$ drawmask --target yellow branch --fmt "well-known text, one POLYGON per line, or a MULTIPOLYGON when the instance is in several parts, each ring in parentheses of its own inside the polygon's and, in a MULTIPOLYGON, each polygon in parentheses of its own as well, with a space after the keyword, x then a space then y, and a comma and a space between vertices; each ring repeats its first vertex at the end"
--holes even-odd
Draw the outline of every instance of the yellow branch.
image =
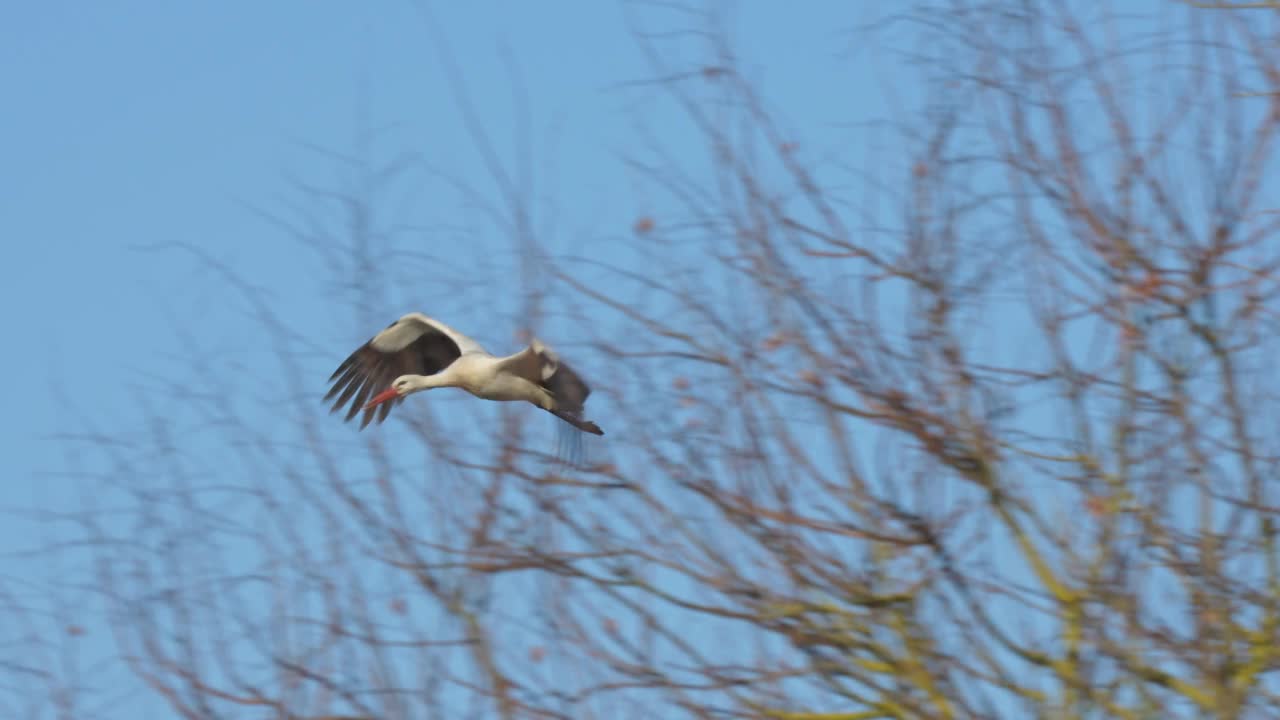
POLYGON ((906 664, 907 672, 918 687, 926 693, 940 712, 942 718, 950 719, 954 717, 954 709, 945 694, 939 691, 925 667, 923 650, 918 639, 911 636, 910 630, 903 612, 895 612, 892 617, 892 621, 895 628, 908 652, 908 656, 906 664))

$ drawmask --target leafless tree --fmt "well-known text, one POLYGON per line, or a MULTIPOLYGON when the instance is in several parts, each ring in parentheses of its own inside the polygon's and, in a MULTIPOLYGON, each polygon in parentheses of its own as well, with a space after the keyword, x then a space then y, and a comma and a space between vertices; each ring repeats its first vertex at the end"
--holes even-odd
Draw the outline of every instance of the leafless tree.
POLYGON ((262 291, 205 257, 273 338, 287 392, 258 389, 233 366, 195 367, 209 392, 187 392, 185 414, 151 406, 145 433, 96 442, 113 469, 101 477, 132 512, 85 521, 122 659, 181 718, 361 716, 390 719, 443 717, 868 719, 873 718, 1261 718, 1280 706, 1280 582, 1276 343, 1280 250, 1274 201, 1280 74, 1274 19, 1171 3, 1139 18, 1110 3, 948 1, 889 16, 858 34, 896 49, 877 58, 914 68, 929 91, 878 126, 894 152, 857 158, 823 153, 773 107, 711 14, 680 8, 661 21, 692 32, 635 33, 656 78, 632 90, 673 103, 706 154, 676 155, 641 117, 628 162, 653 207, 623 234, 600 234, 610 256, 549 252, 535 206, 475 120, 498 193, 458 186, 491 231, 517 238, 504 262, 527 269, 509 312, 591 342, 571 349, 598 390, 591 401, 609 436, 569 464, 522 409, 434 398, 397 409, 398 421, 360 435, 324 416, 316 400, 333 359, 376 326, 365 314, 417 301, 400 278, 376 276, 383 259, 413 257, 422 232, 401 233, 376 198, 435 175, 419 161, 348 164, 356 181, 338 189, 303 188, 313 204, 298 215, 268 214, 341 280, 334 293, 359 318, 332 348, 294 336, 262 291), (245 411, 253 397, 268 397, 276 419, 263 427, 245 411))

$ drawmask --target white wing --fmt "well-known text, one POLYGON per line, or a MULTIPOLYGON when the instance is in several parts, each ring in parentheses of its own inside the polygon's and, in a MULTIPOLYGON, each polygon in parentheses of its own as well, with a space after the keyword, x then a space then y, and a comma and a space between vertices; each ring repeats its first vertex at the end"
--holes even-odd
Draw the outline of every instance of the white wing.
POLYGON ((420 313, 409 313, 375 336, 371 342, 374 347, 385 352, 396 352, 403 349, 426 333, 434 330, 448 337, 457 347, 461 354, 489 354, 479 343, 445 324, 420 313))

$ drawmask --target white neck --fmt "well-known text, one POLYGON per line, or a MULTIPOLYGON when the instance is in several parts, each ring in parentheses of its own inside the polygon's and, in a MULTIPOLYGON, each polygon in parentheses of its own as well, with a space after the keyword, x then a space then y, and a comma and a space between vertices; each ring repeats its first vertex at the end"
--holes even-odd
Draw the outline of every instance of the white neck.
POLYGON ((448 373, 446 368, 446 371, 430 375, 413 375, 407 376, 409 380, 407 389, 403 395, 407 395, 435 388, 448 387, 455 385, 454 378, 448 373))

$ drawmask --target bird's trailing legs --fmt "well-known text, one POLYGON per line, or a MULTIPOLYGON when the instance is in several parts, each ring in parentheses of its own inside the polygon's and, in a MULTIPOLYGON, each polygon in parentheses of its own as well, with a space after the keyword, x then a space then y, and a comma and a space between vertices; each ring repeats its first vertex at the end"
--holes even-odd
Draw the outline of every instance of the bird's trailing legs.
POLYGON ((585 432, 600 436, 604 435, 602 429, 596 424, 590 421, 584 420, 573 414, 563 411, 551 409, 549 411, 557 417, 578 429, 585 432))

